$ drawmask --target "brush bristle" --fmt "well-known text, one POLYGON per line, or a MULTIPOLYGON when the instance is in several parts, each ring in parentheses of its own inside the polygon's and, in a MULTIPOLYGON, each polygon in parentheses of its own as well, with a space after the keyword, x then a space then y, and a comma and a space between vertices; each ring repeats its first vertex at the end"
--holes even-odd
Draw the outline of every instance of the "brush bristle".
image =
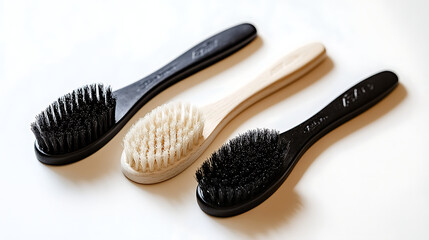
POLYGON ((196 177, 203 196, 204 200, 215 206, 230 206, 241 203, 252 198, 262 192, 268 187, 279 177, 286 167, 284 161, 285 156, 287 152, 287 144, 281 140, 277 131, 265 129, 257 129, 245 133, 231 140, 210 156, 196 172, 196 177))
POLYGON ((86 146, 97 139, 111 127, 115 121, 115 112, 116 100, 112 95, 112 91, 110 87, 105 87, 101 84, 94 84, 85 86, 65 95, 54 102, 36 117, 36 121, 31 124, 31 128, 36 138, 39 148, 43 151, 50 154, 62 154, 74 151, 86 146))
POLYGON ((134 124, 124 138, 123 142, 126 159, 126 163, 135 170, 141 172, 154 172, 175 163, 188 154, 194 147, 198 145, 203 133, 204 123, 201 112, 195 107, 188 104, 176 103, 170 103, 158 107, 134 124))

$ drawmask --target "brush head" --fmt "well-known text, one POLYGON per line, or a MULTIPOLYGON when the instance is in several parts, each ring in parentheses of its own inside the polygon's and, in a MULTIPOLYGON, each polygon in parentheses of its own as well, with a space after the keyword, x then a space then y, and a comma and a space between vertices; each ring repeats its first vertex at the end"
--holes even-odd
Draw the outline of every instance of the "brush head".
POLYGON ((287 153, 287 145, 276 130, 258 129, 249 131, 231 140, 210 156, 196 172, 196 177, 198 184, 198 197, 207 205, 215 209, 227 208, 231 207, 238 206, 251 200, 265 191, 282 176, 287 167, 284 160, 287 153))
POLYGON ((177 103, 170 103, 158 107, 146 115, 131 127, 131 128, 124 138, 123 143, 124 149, 123 154, 126 160, 122 162, 135 171, 139 173, 153 173, 164 169, 176 163, 194 149, 200 142, 203 133, 204 123, 201 112, 195 107, 189 104, 177 103))
POLYGON ((86 146, 96 140, 108 130, 115 122, 115 111, 116 101, 112 94, 112 89, 101 84, 91 84, 75 90, 61 97, 36 116, 36 120, 31 124, 31 128, 36 138, 39 150, 49 154, 63 154, 75 151, 86 146))

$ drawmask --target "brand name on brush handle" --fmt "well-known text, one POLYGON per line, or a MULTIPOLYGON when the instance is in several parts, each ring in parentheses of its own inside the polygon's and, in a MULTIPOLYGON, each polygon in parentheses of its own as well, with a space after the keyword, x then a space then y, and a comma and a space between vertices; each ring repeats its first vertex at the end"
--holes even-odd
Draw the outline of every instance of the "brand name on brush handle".
POLYGON ((349 91, 343 95, 342 100, 343 107, 348 107, 355 102, 362 96, 366 94, 374 89, 374 85, 370 83, 367 83, 367 84, 353 89, 349 91))
POLYGON ((205 55, 210 52, 218 46, 218 40, 210 40, 200 45, 202 46, 197 47, 197 49, 192 52, 192 59, 196 59, 201 57, 205 55))
POLYGON ((304 127, 303 133, 307 133, 314 130, 315 129, 325 121, 328 119, 328 116, 322 116, 324 117, 320 117, 312 121, 304 127))

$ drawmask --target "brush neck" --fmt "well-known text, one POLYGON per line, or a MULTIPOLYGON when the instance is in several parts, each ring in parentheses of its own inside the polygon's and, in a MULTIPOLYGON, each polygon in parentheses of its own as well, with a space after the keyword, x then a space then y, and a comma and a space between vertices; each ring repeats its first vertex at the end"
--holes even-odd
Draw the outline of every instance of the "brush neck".
POLYGON ((292 129, 282 134, 280 136, 290 142, 290 147, 288 157, 298 160, 301 156, 312 144, 332 130, 356 116, 368 109, 374 105, 394 89, 398 83, 398 78, 394 73, 386 71, 372 76, 364 80, 352 87, 334 100, 324 108, 309 119, 292 129))
POLYGON ((200 43, 160 69, 148 76, 132 84, 114 92, 116 99, 116 106, 115 119, 118 122, 124 119, 128 119, 147 102, 162 91, 175 83, 228 56, 246 45, 256 37, 256 30, 252 24, 240 24, 211 37, 200 43))
POLYGON ((319 43, 313 43, 300 48, 284 57, 270 68, 250 83, 227 97, 215 103, 206 106, 204 111, 206 115, 206 119, 214 120, 213 124, 213 128, 220 124, 220 122, 226 120, 227 122, 244 110, 258 101, 296 80, 321 63, 326 56, 326 52, 324 46, 319 43))

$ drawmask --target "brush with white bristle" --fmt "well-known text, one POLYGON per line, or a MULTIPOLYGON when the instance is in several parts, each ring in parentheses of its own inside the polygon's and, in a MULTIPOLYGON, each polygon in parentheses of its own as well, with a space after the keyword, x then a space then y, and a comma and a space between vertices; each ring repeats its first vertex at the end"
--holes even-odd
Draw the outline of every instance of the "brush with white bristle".
POLYGON ((124 142, 124 151, 127 163, 130 167, 136 171, 147 172, 153 172, 169 165, 174 164, 175 160, 187 155, 188 151, 192 150, 193 146, 197 145, 202 137, 204 123, 200 112, 189 104, 173 103, 174 104, 164 105, 157 108, 133 125, 133 126, 125 137, 124 142))
POLYGON ((205 150, 224 126, 242 111, 253 104, 299 78, 310 71, 322 62, 326 55, 326 51, 322 43, 312 43, 298 49, 283 58, 253 81, 233 94, 219 101, 200 108, 181 103, 169 103, 156 108, 134 124, 126 135, 123 142, 124 149, 121 158, 121 165, 124 175, 134 182, 145 184, 152 184, 167 180, 177 175, 193 163, 205 150))

